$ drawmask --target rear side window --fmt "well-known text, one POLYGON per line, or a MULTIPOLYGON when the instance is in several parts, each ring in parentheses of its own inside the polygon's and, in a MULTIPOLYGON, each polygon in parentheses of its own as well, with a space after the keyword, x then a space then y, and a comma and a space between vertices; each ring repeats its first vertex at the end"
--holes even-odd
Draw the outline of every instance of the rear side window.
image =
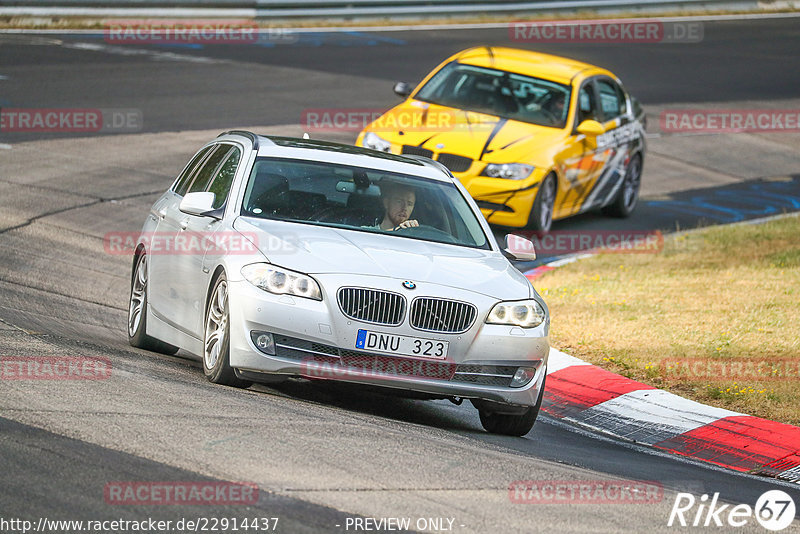
POLYGON ((578 102, 579 106, 578 113, 578 123, 591 119, 594 120, 598 120, 597 109, 593 87, 591 83, 587 83, 580 89, 578 102))
POLYGON ((211 180, 215 175, 217 170, 228 154, 232 146, 225 144, 219 144, 204 162, 199 170, 196 174, 194 180, 189 188, 188 192, 201 192, 205 191, 211 180))
POLYGON ((198 164, 209 152, 214 147, 206 147, 197 153, 184 170, 176 182, 173 188, 173 191, 182 196, 185 194, 194 172, 198 164))
POLYGON ((604 117, 606 121, 613 119, 625 113, 626 109, 626 105, 624 97, 620 88, 614 83, 609 80, 601 80, 597 82, 597 86, 600 96, 600 102, 604 117))
POLYGON ((231 188, 233 178, 236 172, 241 156, 240 148, 233 147, 229 150, 227 158, 222 164, 207 189, 206 190, 215 194, 215 199, 213 205, 214 210, 222 207, 225 203, 231 188))

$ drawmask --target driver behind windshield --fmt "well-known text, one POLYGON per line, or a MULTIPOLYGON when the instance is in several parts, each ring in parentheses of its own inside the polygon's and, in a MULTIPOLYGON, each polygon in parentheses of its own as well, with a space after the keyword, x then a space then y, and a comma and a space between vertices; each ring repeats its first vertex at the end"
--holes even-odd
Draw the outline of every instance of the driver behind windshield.
POLYGON ((543 110, 548 113, 555 124, 561 123, 565 118, 565 108, 566 94, 559 92, 552 92, 547 98, 542 107, 543 110))
POLYGON ((376 226, 385 231, 394 231, 402 228, 419 227, 418 220, 409 219, 412 213, 416 202, 416 197, 415 190, 411 186, 400 184, 394 182, 390 182, 385 184, 381 184, 381 195, 385 213, 382 221, 376 226))

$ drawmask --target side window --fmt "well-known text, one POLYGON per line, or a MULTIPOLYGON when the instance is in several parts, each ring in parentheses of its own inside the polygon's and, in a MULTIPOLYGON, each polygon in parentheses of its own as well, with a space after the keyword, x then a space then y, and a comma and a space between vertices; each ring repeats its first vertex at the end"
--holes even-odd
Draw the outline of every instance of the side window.
POLYGON ((188 188, 189 183, 194 171, 198 164, 205 156, 210 151, 212 147, 206 147, 196 154, 195 156, 186 167, 183 172, 177 180, 173 188, 173 191, 182 196, 183 196, 188 188))
POLYGON ((230 150, 231 146, 226 144, 219 144, 202 165, 198 172, 196 173, 195 178, 187 192, 200 192, 205 191, 215 172, 230 150))
POLYGON ((597 84, 600 96, 601 107, 603 112, 604 120, 608 121, 622 115, 626 110, 626 105, 624 97, 621 90, 617 84, 609 80, 599 80, 597 84))
POLYGON ((578 96, 578 125, 585 120, 598 120, 597 105, 596 107, 595 96, 592 83, 585 83, 581 89, 578 96))
POLYGON ((236 170, 240 161, 241 153, 240 148, 234 147, 229 151, 229 155, 206 190, 215 194, 215 199, 213 205, 213 209, 218 209, 224 205, 228 196, 236 170))

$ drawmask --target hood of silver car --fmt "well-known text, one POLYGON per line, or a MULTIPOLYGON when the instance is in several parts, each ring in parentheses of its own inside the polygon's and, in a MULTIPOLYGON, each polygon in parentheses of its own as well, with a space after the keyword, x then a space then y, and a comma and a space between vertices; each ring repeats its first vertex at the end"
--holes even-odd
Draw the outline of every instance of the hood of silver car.
POLYGON ((470 290, 499 299, 526 299, 532 290, 529 281, 501 255, 494 251, 442 244, 396 236, 246 217, 238 217, 234 223, 234 228, 252 240, 257 237, 256 247, 273 264, 308 274, 322 274, 326 273, 380 276, 417 282, 424 282, 470 290))

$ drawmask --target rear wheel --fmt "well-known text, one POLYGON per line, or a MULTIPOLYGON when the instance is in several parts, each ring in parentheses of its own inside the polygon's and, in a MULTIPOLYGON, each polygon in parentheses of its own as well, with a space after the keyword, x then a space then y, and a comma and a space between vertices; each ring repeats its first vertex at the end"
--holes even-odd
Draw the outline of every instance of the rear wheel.
POLYGON ((528 225, 529 229, 544 233, 549 232, 552 225, 552 219, 556 193, 556 182, 554 174, 550 174, 544 178, 540 185, 529 216, 528 225))
POLYGON ((131 285, 131 290, 129 302, 128 331, 129 344, 135 347, 171 355, 176 353, 180 348, 163 342, 146 334, 147 314, 148 275, 147 264, 147 255, 143 252, 136 259, 131 285))
POLYGON ((536 403, 534 406, 529 407, 523 412, 519 414, 503 413, 495 411, 489 408, 479 408, 479 415, 481 423, 486 431, 495 434, 514 436, 524 436, 531 430, 538 416, 542 403, 546 377, 542 383, 536 403))
POLYGON ((614 201, 603 209, 603 213, 610 216, 624 218, 630 216, 634 210, 638 202, 639 192, 641 181, 642 163, 642 159, 639 154, 635 154, 628 163, 620 189, 614 201))
POLYGON ((248 388, 252 382, 238 378, 230 366, 229 354, 230 348, 230 335, 228 293, 228 286, 225 274, 221 273, 214 282, 214 287, 207 308, 205 325, 203 363, 204 373, 208 380, 214 383, 242 388, 248 388))

